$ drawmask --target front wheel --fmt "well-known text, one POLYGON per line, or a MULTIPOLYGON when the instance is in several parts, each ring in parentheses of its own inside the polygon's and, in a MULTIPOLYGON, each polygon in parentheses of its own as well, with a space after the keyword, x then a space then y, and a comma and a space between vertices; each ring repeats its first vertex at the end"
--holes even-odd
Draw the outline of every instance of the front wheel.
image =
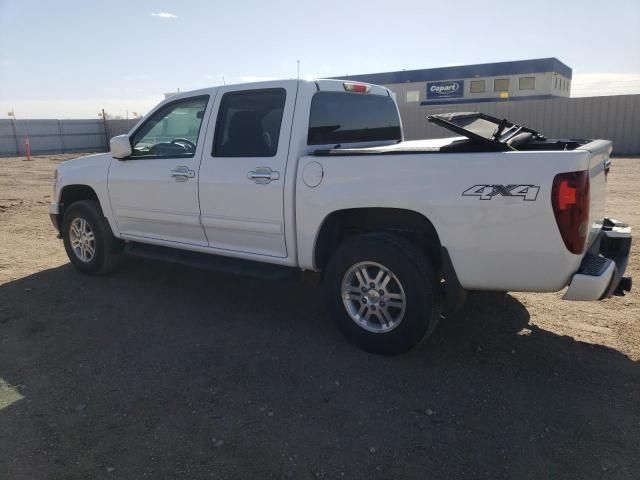
POLYGON ((404 352, 415 346, 433 331, 438 319, 438 282, 429 258, 412 244, 403 238, 388 233, 372 233, 351 238, 342 244, 331 259, 325 273, 325 295, 338 325, 349 340, 370 352, 385 354, 394 354, 404 352))
POLYGON ((120 260, 122 248, 122 242, 115 238, 97 202, 90 200, 84 200, 73 203, 64 213, 62 231, 65 250, 70 260, 76 269, 89 274, 102 274, 112 270, 120 260))

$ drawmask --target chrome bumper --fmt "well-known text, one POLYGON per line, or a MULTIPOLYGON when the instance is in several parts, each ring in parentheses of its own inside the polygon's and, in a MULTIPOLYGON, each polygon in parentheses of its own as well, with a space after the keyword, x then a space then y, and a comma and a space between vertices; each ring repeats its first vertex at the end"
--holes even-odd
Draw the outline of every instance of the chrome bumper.
POLYGON ((572 278, 568 289, 562 299, 566 300, 587 301, 606 299, 612 295, 624 295, 624 291, 630 291, 632 282, 630 277, 624 277, 629 255, 632 240, 631 229, 627 224, 611 219, 605 219, 602 231, 583 259, 579 269, 572 278))

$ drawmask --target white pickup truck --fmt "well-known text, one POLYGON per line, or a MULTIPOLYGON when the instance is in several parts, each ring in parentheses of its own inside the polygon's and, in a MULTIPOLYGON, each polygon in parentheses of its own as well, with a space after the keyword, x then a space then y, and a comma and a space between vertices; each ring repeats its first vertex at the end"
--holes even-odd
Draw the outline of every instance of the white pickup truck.
POLYGON ((624 276, 632 236, 628 225, 603 217, 611 142, 604 140, 554 140, 526 127, 478 113, 458 113, 428 117, 459 136, 434 140, 404 141, 400 117, 391 92, 382 86, 333 80, 288 80, 216 87, 176 95, 163 101, 127 134, 111 139, 111 152, 63 162, 56 170, 55 194, 50 213, 72 264, 82 272, 96 274, 110 270, 124 253, 273 278, 303 271, 320 272, 331 314, 347 337, 370 352, 391 353, 406 351, 431 333, 440 317, 460 305, 468 290, 554 292, 569 286, 563 298, 571 300, 599 300, 631 289, 631 279, 624 276))

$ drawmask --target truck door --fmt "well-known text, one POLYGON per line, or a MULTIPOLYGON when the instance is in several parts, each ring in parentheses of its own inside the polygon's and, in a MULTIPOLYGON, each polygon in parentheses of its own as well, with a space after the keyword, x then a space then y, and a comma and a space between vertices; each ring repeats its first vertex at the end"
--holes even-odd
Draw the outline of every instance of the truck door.
POLYGON ((109 169, 108 182, 109 196, 120 232, 128 238, 141 240, 152 239, 196 245, 207 246, 207 240, 199 219, 198 188, 198 168, 203 147, 204 129, 202 125, 209 101, 208 95, 183 98, 168 103, 158 108, 131 136, 133 155, 123 160, 113 159, 109 169))
POLYGON ((217 97, 215 109, 215 125, 209 129, 214 133, 207 142, 208 150, 203 153, 200 171, 200 197, 201 221, 211 248, 283 258, 287 256, 284 219, 284 193, 285 175, 295 100, 297 92, 297 82, 292 81, 275 88, 249 89, 245 86, 231 86, 221 88, 217 97))

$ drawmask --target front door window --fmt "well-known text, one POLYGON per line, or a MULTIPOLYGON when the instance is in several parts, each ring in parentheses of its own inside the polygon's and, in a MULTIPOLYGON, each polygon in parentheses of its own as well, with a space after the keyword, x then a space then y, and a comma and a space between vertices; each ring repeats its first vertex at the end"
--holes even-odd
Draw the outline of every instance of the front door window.
POLYGON ((199 132, 209 96, 205 96, 177 101, 170 103, 152 115, 132 137, 132 158, 189 158, 195 155, 199 132))

